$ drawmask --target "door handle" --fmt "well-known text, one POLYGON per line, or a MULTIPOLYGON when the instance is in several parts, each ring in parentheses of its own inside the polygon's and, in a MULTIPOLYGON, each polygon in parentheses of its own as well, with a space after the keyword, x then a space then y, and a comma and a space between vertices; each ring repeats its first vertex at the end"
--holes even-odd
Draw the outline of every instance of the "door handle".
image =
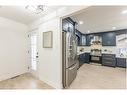
POLYGON ((70 68, 68 69, 71 70, 75 68, 76 66, 76 64, 75 64, 70 68))

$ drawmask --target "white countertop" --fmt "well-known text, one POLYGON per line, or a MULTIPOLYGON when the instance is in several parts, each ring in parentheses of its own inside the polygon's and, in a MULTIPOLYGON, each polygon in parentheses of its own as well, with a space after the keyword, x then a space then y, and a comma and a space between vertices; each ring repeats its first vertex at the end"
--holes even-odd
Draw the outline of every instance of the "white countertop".
POLYGON ((126 58, 127 60, 127 57, 123 56, 120 56, 116 55, 117 58, 126 58))
MULTIPOLYGON (((127 60, 127 55, 124 54, 122 57, 118 52, 117 53, 118 47, 114 46, 103 46, 101 50, 103 51, 100 53, 105 54, 115 54, 116 56, 116 58, 126 58, 127 60)), ((79 55, 85 53, 90 53, 91 51, 91 47, 89 47, 83 46, 85 47, 81 46, 83 47, 79 47, 77 49, 77 55, 79 55), (83 48, 83 51, 81 53, 80 49, 82 49, 83 48)), ((121 48, 121 47, 120 46, 120 48, 121 48)))
POLYGON ((90 47, 86 46, 88 47, 84 46, 78 46, 77 49, 77 55, 79 55, 85 53, 90 53, 91 50, 90 47), (80 49, 82 49, 83 47, 83 51, 81 53, 80 49))
POLYGON ((81 55, 82 54, 86 52, 77 52, 77 55, 81 55))
MULTIPOLYGON (((84 53, 90 53, 90 52, 77 52, 77 55, 80 55, 84 53)), ((122 57, 117 55, 116 55, 116 58, 126 58, 127 59, 127 57, 123 56, 122 57)), ((109 54, 109 53, 104 53, 104 54, 109 54)), ((110 54, 111 54, 111 53, 110 54)))
POLYGON ((83 51, 84 52, 77 52, 77 55, 80 55, 84 53, 89 53, 91 52, 87 52, 83 51))

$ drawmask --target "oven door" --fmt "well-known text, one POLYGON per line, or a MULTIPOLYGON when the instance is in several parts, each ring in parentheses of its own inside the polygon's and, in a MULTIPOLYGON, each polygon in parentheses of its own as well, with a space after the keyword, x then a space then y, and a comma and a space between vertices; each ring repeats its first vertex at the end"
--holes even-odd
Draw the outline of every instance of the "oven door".
POLYGON ((101 58, 100 56, 95 56, 91 55, 91 62, 100 63, 101 63, 100 57, 101 58))

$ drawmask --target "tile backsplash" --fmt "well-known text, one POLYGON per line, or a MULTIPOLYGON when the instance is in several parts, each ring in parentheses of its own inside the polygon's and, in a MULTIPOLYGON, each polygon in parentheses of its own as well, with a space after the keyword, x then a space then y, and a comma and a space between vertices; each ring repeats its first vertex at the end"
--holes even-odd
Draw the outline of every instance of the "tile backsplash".
POLYGON ((82 52, 86 52, 90 52, 91 50, 91 48, 87 46, 78 46, 77 48, 77 52, 81 52, 80 50, 82 49, 82 52))
POLYGON ((117 48, 116 56, 119 57, 127 58, 127 34, 124 34, 116 36, 117 48))
POLYGON ((122 57, 127 58, 127 47, 125 48, 124 48, 120 47, 122 48, 117 48, 117 55, 116 56, 118 57, 122 57))
POLYGON ((116 48, 117 50, 116 46, 103 46, 102 49, 102 53, 115 54, 116 54, 116 48))

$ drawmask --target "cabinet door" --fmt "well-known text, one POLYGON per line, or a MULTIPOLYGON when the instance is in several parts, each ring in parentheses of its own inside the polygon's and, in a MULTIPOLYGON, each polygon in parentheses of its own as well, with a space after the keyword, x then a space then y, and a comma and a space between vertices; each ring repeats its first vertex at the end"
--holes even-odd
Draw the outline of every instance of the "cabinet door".
POLYGON ((86 35, 86 46, 90 46, 91 44, 91 40, 93 37, 93 35, 86 35))
POLYGON ((122 67, 126 68, 126 58, 117 58, 117 61, 116 66, 118 67, 122 67))
POLYGON ((82 54, 82 58, 84 64, 85 62, 85 54, 86 53, 82 54))
POLYGON ((115 54, 102 54, 102 65, 106 66, 110 66, 115 67, 116 65, 116 61, 115 54))
POLYGON ((105 46, 116 46, 116 36, 115 32, 110 32, 106 33, 103 33, 102 36, 102 45, 105 46))
POLYGON ((82 33, 80 31, 80 44, 82 47, 82 33))
POLYGON ((69 22, 68 25, 68 31, 72 33, 74 33, 74 25, 73 24, 69 22))
POLYGON ((86 45, 86 37, 83 33, 81 38, 82 40, 82 45, 86 45))
POLYGON ((81 47, 82 45, 82 36, 81 32, 79 32, 79 36, 80 40, 79 43, 81 47))
POLYGON ((88 34, 86 37, 86 45, 89 46, 90 46, 90 36, 88 34))
POLYGON ((89 63, 90 59, 90 53, 85 53, 85 62, 88 63, 89 63))
POLYGON ((76 34, 77 40, 77 45, 80 46, 80 37, 77 35, 76 34))
POLYGON ((115 60, 113 61, 102 60, 102 65, 106 66, 110 66, 115 67, 116 63, 115 60))
POLYGON ((62 30, 66 32, 68 31, 69 24, 67 20, 65 19, 63 19, 62 22, 62 30))
POLYGON ((78 31, 76 31, 76 35, 78 40, 78 46, 79 46, 83 45, 81 43, 82 38, 81 40, 81 33, 78 31))
POLYGON ((79 61, 80 63, 84 63, 84 54, 80 54, 82 55, 79 55, 79 61))

